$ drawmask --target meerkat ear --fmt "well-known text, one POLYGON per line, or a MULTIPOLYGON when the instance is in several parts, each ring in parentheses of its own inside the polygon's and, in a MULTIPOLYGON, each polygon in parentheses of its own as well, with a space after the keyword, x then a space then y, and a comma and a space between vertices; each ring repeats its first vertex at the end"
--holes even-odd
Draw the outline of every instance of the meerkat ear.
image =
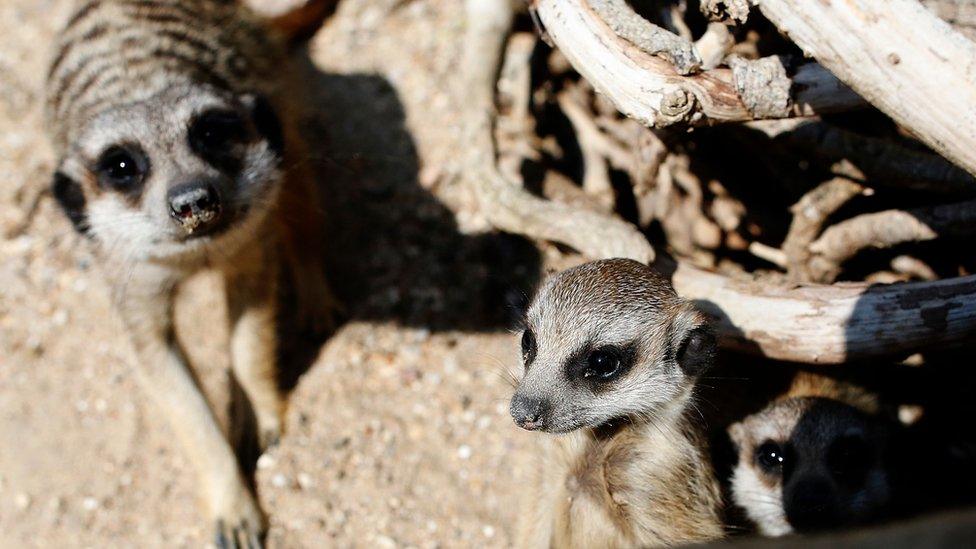
POLYGON ((86 200, 79 183, 59 170, 54 173, 51 185, 52 194, 76 230, 81 234, 88 234, 89 227, 87 222, 86 207, 86 200))
POLYGON ((731 425, 726 429, 730 440, 736 452, 741 452, 741 451, 746 440, 746 435, 745 428, 741 421, 731 425))
POLYGON ((253 122, 257 130, 268 142, 271 149, 281 156, 283 152, 285 143, 281 121, 274 107, 265 95, 258 93, 244 95, 243 103, 250 109, 253 122))
POLYGON ((697 376, 704 372, 713 363, 716 353, 716 340, 715 335, 702 314, 694 310, 690 309, 679 314, 675 321, 675 333, 677 334, 675 350, 675 360, 684 373, 689 376, 697 376))

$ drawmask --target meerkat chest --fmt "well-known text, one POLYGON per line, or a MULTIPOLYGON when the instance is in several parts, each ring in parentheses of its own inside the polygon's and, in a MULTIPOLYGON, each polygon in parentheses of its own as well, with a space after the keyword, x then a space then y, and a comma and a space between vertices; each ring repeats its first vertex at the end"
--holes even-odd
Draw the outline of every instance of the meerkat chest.
POLYGON ((627 492, 614 485, 607 471, 621 464, 608 461, 617 459, 610 446, 605 443, 571 435, 558 443, 559 448, 554 448, 557 459, 551 463, 558 465, 549 469, 547 485, 556 490, 553 523, 553 546, 564 547, 627 547, 633 545, 631 521, 631 512, 636 502, 629 501, 631 496, 627 492))
POLYGON ((554 522, 554 546, 581 547, 605 546, 614 547, 654 546, 716 538, 721 536, 721 527, 715 509, 717 495, 712 475, 687 465, 699 457, 693 445, 662 441, 659 436, 640 436, 637 432, 607 440, 577 438, 565 440, 558 453, 563 459, 558 470, 559 479, 552 478, 551 482, 560 487, 559 507, 554 522))

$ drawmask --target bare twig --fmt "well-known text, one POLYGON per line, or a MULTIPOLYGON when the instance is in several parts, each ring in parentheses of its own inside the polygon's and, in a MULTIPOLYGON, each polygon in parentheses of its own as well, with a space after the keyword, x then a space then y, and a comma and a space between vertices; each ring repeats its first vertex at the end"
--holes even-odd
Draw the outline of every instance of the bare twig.
POLYGON ((701 65, 701 60, 693 45, 689 41, 655 25, 644 19, 631 8, 625 0, 590 0, 589 4, 592 8, 616 35, 630 42, 647 54, 659 56, 674 65, 679 74, 689 74, 698 70, 701 65))
POLYGON ((695 47, 698 51, 702 59, 702 68, 708 70, 716 68, 720 65, 731 48, 734 44, 734 38, 726 25, 722 23, 713 22, 708 24, 706 31, 695 43, 695 47))
POLYGON ((558 93, 557 102, 575 129, 578 143, 582 154, 584 166, 583 183, 583 189, 589 194, 607 210, 612 210, 614 203, 614 193, 604 151, 606 138, 592 119, 589 112, 573 95, 577 95, 568 90, 558 93))
POLYGON ((804 195, 791 209, 793 219, 782 247, 787 260, 787 269, 793 279, 799 281, 812 281, 809 263, 812 252, 808 248, 820 233, 828 217, 853 198, 865 192, 865 188, 856 183, 844 178, 835 178, 818 186, 804 195))
POLYGON ((700 11, 712 21, 720 21, 741 24, 745 23, 747 19, 749 11, 749 0, 700 0, 700 11))
MULTIPOLYGON (((645 53, 614 33, 591 7, 592 0, 538 0, 535 7, 550 36, 573 66, 602 94, 610 98, 621 112, 650 127, 661 127, 677 123, 699 124, 726 121, 747 121, 755 118, 742 100, 734 84, 731 69, 716 69, 688 76, 678 74, 674 66, 663 59, 645 53)), ((792 116, 849 109, 864 104, 849 93, 825 93, 823 89, 838 90, 837 79, 825 71, 807 69, 805 86, 791 86, 791 107, 785 115, 792 116)))
POLYGON ((850 361, 903 356, 916 352, 965 344, 976 338, 976 275, 937 281, 874 286, 864 283, 821 286, 780 287, 764 282, 741 282, 680 263, 672 278, 677 291, 717 318, 717 328, 722 346, 782 360, 819 364, 839 364, 850 361))
POLYGON ((788 266, 788 260, 786 255, 782 250, 756 241, 749 243, 748 251, 755 256, 771 263, 785 270, 788 266))
POLYGON ((812 2, 789 0, 756 0, 763 14, 800 47, 867 100, 907 129, 932 148, 971 173, 976 174, 976 68, 972 61, 976 56, 976 45, 957 32, 914 0, 851 0, 831 2, 812 2))
POLYGON ((526 32, 512 34, 508 41, 498 79, 498 94, 499 114, 496 120, 496 134, 499 170, 509 179, 519 177, 522 164, 525 159, 537 160, 539 156, 536 146, 535 119, 530 113, 531 89, 531 78, 530 59, 536 43, 536 35, 526 32))
POLYGON ((941 237, 952 237, 971 236, 976 232, 976 200, 953 204, 907 210, 891 210, 861 215, 829 227, 810 247, 810 251, 817 256, 811 259, 811 271, 817 281, 832 282, 839 272, 842 263, 866 248, 888 248, 902 243, 926 241, 941 237))
POLYGON ((520 186, 508 180, 498 171, 492 134, 495 110, 494 103, 495 77, 501 58, 504 41, 512 22, 512 7, 509 0, 466 0, 468 26, 465 42, 464 76, 469 94, 469 107, 465 127, 469 152, 457 173, 477 194, 482 211, 491 225, 499 229, 540 239, 556 241, 572 247, 590 257, 629 257, 645 263, 654 257, 653 249, 636 228, 618 218, 539 198, 528 193, 520 186))
MULTIPOLYGON (((864 136, 823 122, 808 121, 771 135, 770 130, 763 129, 772 137, 805 152, 812 152, 820 159, 827 162, 846 159, 853 163, 873 185, 960 196, 976 196, 976 178, 940 156, 907 148, 891 141, 864 136)), ((771 123, 764 121, 751 124, 754 128, 771 123)))
POLYGON ((892 259, 891 264, 892 269, 897 272, 920 280, 931 281, 940 278, 931 267, 917 258, 906 255, 901 255, 892 259))

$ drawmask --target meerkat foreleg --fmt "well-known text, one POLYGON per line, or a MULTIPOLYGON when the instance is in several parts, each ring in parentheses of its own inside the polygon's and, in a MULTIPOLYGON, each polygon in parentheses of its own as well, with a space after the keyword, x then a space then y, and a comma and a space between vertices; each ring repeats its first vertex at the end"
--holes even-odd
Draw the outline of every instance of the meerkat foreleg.
POLYGON ((210 406, 191 373, 183 352, 176 340, 172 320, 173 298, 177 277, 162 268, 145 264, 134 267, 127 277, 116 284, 116 302, 127 329, 130 333, 137 353, 137 379, 158 408, 166 417, 198 471, 212 519, 217 528, 218 547, 222 540, 233 539, 242 547, 252 547, 264 528, 264 518, 251 492, 246 486, 232 448, 223 434, 210 406))
POLYGON ((277 443, 282 431, 285 401, 277 382, 277 297, 278 277, 277 262, 267 260, 267 250, 256 249, 238 263, 239 269, 235 272, 226 274, 228 307, 231 324, 231 357, 233 371, 251 404, 257 421, 259 447, 264 450, 277 443))

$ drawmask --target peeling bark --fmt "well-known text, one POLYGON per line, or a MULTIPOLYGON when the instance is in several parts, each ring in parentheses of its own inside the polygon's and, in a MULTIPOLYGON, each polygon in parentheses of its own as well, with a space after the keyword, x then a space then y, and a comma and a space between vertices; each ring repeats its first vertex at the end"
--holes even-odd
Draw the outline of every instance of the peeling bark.
POLYGON ((681 264, 672 276, 675 289, 717 319, 716 325, 722 346, 776 359, 816 364, 838 364, 853 361, 903 357, 914 353, 971 343, 976 335, 976 275, 937 281, 879 285, 863 283, 786 287, 737 281, 681 264))
MULTIPOLYGON (((621 112, 649 127, 662 127, 678 123, 693 124, 752 120, 756 118, 741 98, 730 69, 715 69, 683 77, 670 62, 646 53, 615 33, 592 7, 592 0, 539 0, 534 6, 549 36, 575 68, 602 94, 609 98, 621 112)), ((802 85, 791 84, 791 106, 784 116, 807 116, 812 114, 847 110, 864 105, 860 98, 850 92, 838 93, 845 88, 828 72, 805 66, 798 74, 804 76, 802 85)))

